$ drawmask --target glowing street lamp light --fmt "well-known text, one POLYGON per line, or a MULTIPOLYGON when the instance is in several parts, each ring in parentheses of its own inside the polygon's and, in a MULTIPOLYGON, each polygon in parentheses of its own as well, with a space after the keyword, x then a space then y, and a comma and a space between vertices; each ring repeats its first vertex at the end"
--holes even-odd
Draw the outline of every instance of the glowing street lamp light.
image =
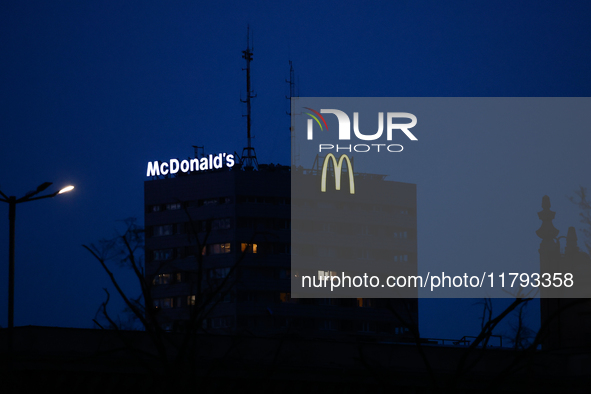
POLYGON ((56 192, 51 194, 40 196, 35 196, 39 193, 43 191, 53 184, 50 182, 45 182, 38 186, 36 190, 28 192, 22 197, 17 199, 15 196, 8 196, 1 191, 0 192, 0 201, 5 202, 9 204, 9 283, 8 306, 8 331, 9 353, 12 353, 14 318, 14 260, 15 238, 15 222, 16 204, 31 201, 47 198, 55 197, 56 195, 68 192, 75 188, 72 186, 67 186, 56 192))
POLYGON ((68 186, 67 186, 58 191, 58 194, 61 194, 66 193, 74 189, 74 186, 70 185, 68 186))

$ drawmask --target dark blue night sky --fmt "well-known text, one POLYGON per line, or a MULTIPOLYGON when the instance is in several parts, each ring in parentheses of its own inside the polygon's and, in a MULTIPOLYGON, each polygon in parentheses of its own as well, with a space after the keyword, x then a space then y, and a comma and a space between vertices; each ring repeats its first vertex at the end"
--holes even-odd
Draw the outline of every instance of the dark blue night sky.
MULTIPOLYGON (((246 90, 241 51, 246 47, 246 25, 250 24, 254 36, 253 87, 258 96, 253 103, 253 134, 259 162, 289 164, 288 76, 290 59, 294 63, 300 97, 587 97, 591 91, 591 5, 586 2, 531 1, 459 2, 419 1, 378 2, 320 1, 310 2, 147 2, 28 2, 4 1, 0 7, 0 191, 19 197, 47 180, 55 183, 53 191, 66 184, 76 185, 74 193, 17 206, 15 325, 92 327, 92 319, 104 296, 103 287, 110 287, 108 276, 81 246, 112 235, 123 219, 134 216, 143 221, 143 186, 147 161, 192 155, 191 145, 204 145, 207 152, 240 151, 246 144, 245 106, 239 102, 246 90)), ((437 256, 438 229, 444 227, 455 252, 450 258, 478 258, 488 252, 471 239, 479 236, 479 227, 488 227, 487 234, 497 234, 507 255, 538 259, 536 231, 542 195, 549 194, 556 214, 555 226, 564 234, 569 226, 578 226, 577 209, 567 199, 580 185, 589 186, 588 131, 565 129, 555 133, 520 136, 519 145, 510 145, 514 158, 534 148, 546 165, 527 171, 528 179, 511 178, 511 170, 499 164, 504 153, 488 155, 491 179, 510 179, 500 201, 482 201, 479 215, 455 209, 453 192, 438 200, 420 193, 430 188, 415 179, 398 179, 418 184, 419 259, 437 256), (514 186, 523 181, 529 188, 514 186)), ((478 300, 425 300, 420 302, 421 335, 428 337, 457 337, 476 334, 480 325, 478 300)), ((0 214, 0 325, 6 327, 8 236, 8 206, 2 204, 0 214)), ((479 144, 479 135, 461 143, 450 138, 441 151, 455 147, 468 151, 479 144)), ((469 194, 472 180, 459 173, 448 186, 469 194)), ((424 157, 422 170, 426 173, 442 164, 440 158, 424 157)), ((540 324, 537 303, 529 307, 529 323, 534 329, 540 324)), ((128 271, 117 271, 132 293, 138 292, 128 271)), ((113 311, 122 310, 122 303, 112 302, 113 311)), ((494 303, 497 313, 507 301, 494 303)), ((452 163, 463 158, 442 156, 452 163)))

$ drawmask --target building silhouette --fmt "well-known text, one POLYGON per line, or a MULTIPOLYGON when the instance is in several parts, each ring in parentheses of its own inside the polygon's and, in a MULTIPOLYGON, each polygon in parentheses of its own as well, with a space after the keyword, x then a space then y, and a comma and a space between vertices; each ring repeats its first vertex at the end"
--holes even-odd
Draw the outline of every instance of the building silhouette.
MULTIPOLYGON (((246 331, 259 335, 279 335, 290 333, 313 337, 384 340, 403 340, 410 338, 409 325, 418 325, 418 303, 416 299, 392 300, 369 298, 291 298, 290 279, 299 274, 291 270, 291 168, 287 166, 258 164, 258 170, 242 167, 239 160, 234 167, 155 177, 144 182, 144 193, 146 237, 146 274, 154 304, 158 310, 158 324, 170 331, 183 331, 196 325, 208 332, 231 334, 246 331)), ((384 258, 410 261, 416 266, 416 198, 415 185, 386 181, 382 175, 370 180, 386 189, 397 188, 404 192, 399 200, 359 201, 354 209, 366 209, 372 218, 361 225, 357 222, 340 237, 351 246, 351 239, 358 238, 357 243, 364 243, 363 231, 384 231, 391 241, 380 250, 388 253, 384 258)), ((309 220, 304 222, 319 240, 324 232, 344 230, 323 228, 321 224, 309 220)), ((318 177, 311 172, 293 168, 294 176, 318 177)), ((359 263, 367 263, 369 256, 343 256, 359 263)), ((356 174, 359 184, 370 181, 367 174, 356 174)), ((324 253, 319 248, 315 248, 313 254, 324 253)))

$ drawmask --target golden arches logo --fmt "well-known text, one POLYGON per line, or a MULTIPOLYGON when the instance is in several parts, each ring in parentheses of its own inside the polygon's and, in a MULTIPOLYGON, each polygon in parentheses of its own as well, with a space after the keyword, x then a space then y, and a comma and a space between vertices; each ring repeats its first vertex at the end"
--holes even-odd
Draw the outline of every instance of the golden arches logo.
POLYGON ((353 170, 351 162, 349 158, 346 154, 341 155, 338 161, 335 156, 331 153, 329 153, 324 160, 322 171, 321 184, 321 192, 326 192, 326 177, 328 169, 329 160, 332 160, 334 169, 335 181, 335 189, 340 190, 342 170, 343 161, 346 160, 348 168, 350 194, 355 194, 355 190, 354 177, 353 170))

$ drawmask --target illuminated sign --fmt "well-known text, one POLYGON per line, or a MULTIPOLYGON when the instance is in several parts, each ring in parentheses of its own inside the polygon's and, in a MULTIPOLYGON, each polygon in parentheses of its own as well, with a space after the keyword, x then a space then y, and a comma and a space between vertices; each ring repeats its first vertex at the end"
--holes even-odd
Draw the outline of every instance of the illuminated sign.
POLYGON ((172 159, 167 162, 154 161, 148 163, 146 176, 157 176, 162 175, 175 174, 180 171, 184 173, 199 171, 204 171, 223 168, 224 166, 229 168, 233 167, 235 163, 234 154, 220 153, 216 155, 210 154, 206 157, 181 160, 176 159, 172 159))
POLYGON ((346 160, 348 168, 350 194, 355 194, 355 190, 354 177, 352 165, 349 158, 346 154, 341 155, 338 162, 333 154, 329 153, 324 160, 322 171, 321 184, 321 192, 326 192, 326 177, 328 169, 329 160, 332 160, 333 164, 335 179, 335 189, 340 190, 342 170, 343 161, 346 160))

